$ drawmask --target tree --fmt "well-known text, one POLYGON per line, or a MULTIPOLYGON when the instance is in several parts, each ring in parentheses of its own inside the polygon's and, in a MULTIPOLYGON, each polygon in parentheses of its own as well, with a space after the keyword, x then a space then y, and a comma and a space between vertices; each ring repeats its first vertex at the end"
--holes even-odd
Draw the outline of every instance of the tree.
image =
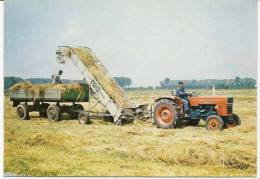
POLYGON ((172 87, 170 78, 166 77, 168 78, 166 78, 162 81, 160 81, 160 86, 163 88, 167 88, 168 89, 172 87))
POLYGON ((114 77, 115 80, 119 85, 121 87, 124 89, 129 88, 131 86, 132 82, 132 80, 130 78, 126 77, 114 77))
MULTIPOLYGON (((215 85, 215 88, 218 89, 236 89, 255 88, 256 86, 256 80, 252 78, 247 77, 245 78, 241 78, 238 76, 237 76, 233 79, 215 79, 195 80, 196 79, 188 80, 184 80, 184 84, 186 88, 212 88, 213 85, 215 85)), ((160 87, 163 88, 167 89, 176 87, 179 80, 172 80, 169 78, 165 78, 164 80, 160 81, 160 87)))
POLYGON ((21 78, 17 77, 4 77, 4 90, 7 90, 15 84, 20 82, 25 81, 21 78))
POLYGON ((234 81, 236 88, 241 88, 241 78, 238 76, 236 76, 234 81))

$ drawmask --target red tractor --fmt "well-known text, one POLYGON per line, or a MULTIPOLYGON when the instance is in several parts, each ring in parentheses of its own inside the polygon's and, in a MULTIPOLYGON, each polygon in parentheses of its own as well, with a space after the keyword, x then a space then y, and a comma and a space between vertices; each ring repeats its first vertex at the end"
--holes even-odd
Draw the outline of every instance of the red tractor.
POLYGON ((153 105, 153 113, 152 111, 154 121, 156 125, 160 128, 165 128, 163 129, 171 128, 175 128, 181 125, 183 120, 187 120, 189 124, 195 126, 199 123, 201 119, 206 121, 206 129, 213 131, 221 131, 225 128, 236 126, 241 124, 239 117, 235 114, 233 114, 233 97, 209 96, 197 96, 194 92, 189 94, 189 110, 188 115, 184 113, 183 103, 180 97, 174 96, 175 95, 170 96, 160 97, 156 99, 153 105))

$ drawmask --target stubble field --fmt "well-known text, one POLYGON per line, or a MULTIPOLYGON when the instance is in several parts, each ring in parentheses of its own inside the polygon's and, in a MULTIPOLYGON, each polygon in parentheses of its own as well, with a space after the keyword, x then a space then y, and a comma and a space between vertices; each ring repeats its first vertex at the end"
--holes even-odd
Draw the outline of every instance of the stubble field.
MULTIPOLYGON (((205 129, 203 120, 197 127, 185 126, 181 128, 165 130, 156 128, 150 121, 135 120, 133 124, 127 125, 120 127, 116 126, 112 123, 101 120, 97 120, 88 125, 79 125, 76 120, 69 120, 69 116, 64 116, 64 120, 59 122, 52 122, 47 119, 38 117, 38 113, 31 113, 31 119, 27 121, 18 120, 16 116, 15 110, 10 103, 7 95, 5 99, 4 122, 4 171, 9 174, 23 176, 256 176, 256 90, 217 90, 216 95, 225 95, 234 97, 234 112, 240 116, 243 125, 238 127, 226 129, 222 132, 210 132, 205 129)), ((126 92, 130 100, 137 104, 152 103, 153 97, 171 94, 166 90, 151 90, 139 91, 135 90, 126 92)), ((211 90, 196 90, 201 95, 211 95, 211 90)), ((86 103, 83 107, 87 107, 86 103)))

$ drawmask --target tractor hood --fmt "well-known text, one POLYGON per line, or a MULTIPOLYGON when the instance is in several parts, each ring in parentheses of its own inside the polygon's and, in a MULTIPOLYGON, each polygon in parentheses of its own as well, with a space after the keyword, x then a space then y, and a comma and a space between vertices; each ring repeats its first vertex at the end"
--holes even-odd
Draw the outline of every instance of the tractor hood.
POLYGON ((225 105, 229 103, 233 103, 233 97, 219 96, 202 96, 198 97, 193 97, 189 98, 189 103, 190 101, 191 106, 206 105, 219 105, 223 104, 225 105))

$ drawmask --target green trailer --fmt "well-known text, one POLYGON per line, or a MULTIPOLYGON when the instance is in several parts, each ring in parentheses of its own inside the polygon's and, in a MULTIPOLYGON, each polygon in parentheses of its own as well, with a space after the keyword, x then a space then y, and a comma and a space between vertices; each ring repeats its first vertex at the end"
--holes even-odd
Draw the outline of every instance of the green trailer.
POLYGON ((19 87, 11 90, 11 94, 10 99, 13 103, 13 107, 16 107, 17 114, 18 118, 25 120, 29 119, 29 112, 37 111, 41 117, 47 117, 51 120, 60 121, 62 113, 68 113, 73 118, 77 118, 80 112, 84 114, 84 109, 82 105, 77 103, 84 102, 89 102, 89 98, 90 94, 89 85, 87 84, 77 84, 80 85, 77 89, 70 88, 69 84, 63 84, 62 87, 53 85, 43 90, 39 89, 35 90, 33 84, 28 88, 19 87))

